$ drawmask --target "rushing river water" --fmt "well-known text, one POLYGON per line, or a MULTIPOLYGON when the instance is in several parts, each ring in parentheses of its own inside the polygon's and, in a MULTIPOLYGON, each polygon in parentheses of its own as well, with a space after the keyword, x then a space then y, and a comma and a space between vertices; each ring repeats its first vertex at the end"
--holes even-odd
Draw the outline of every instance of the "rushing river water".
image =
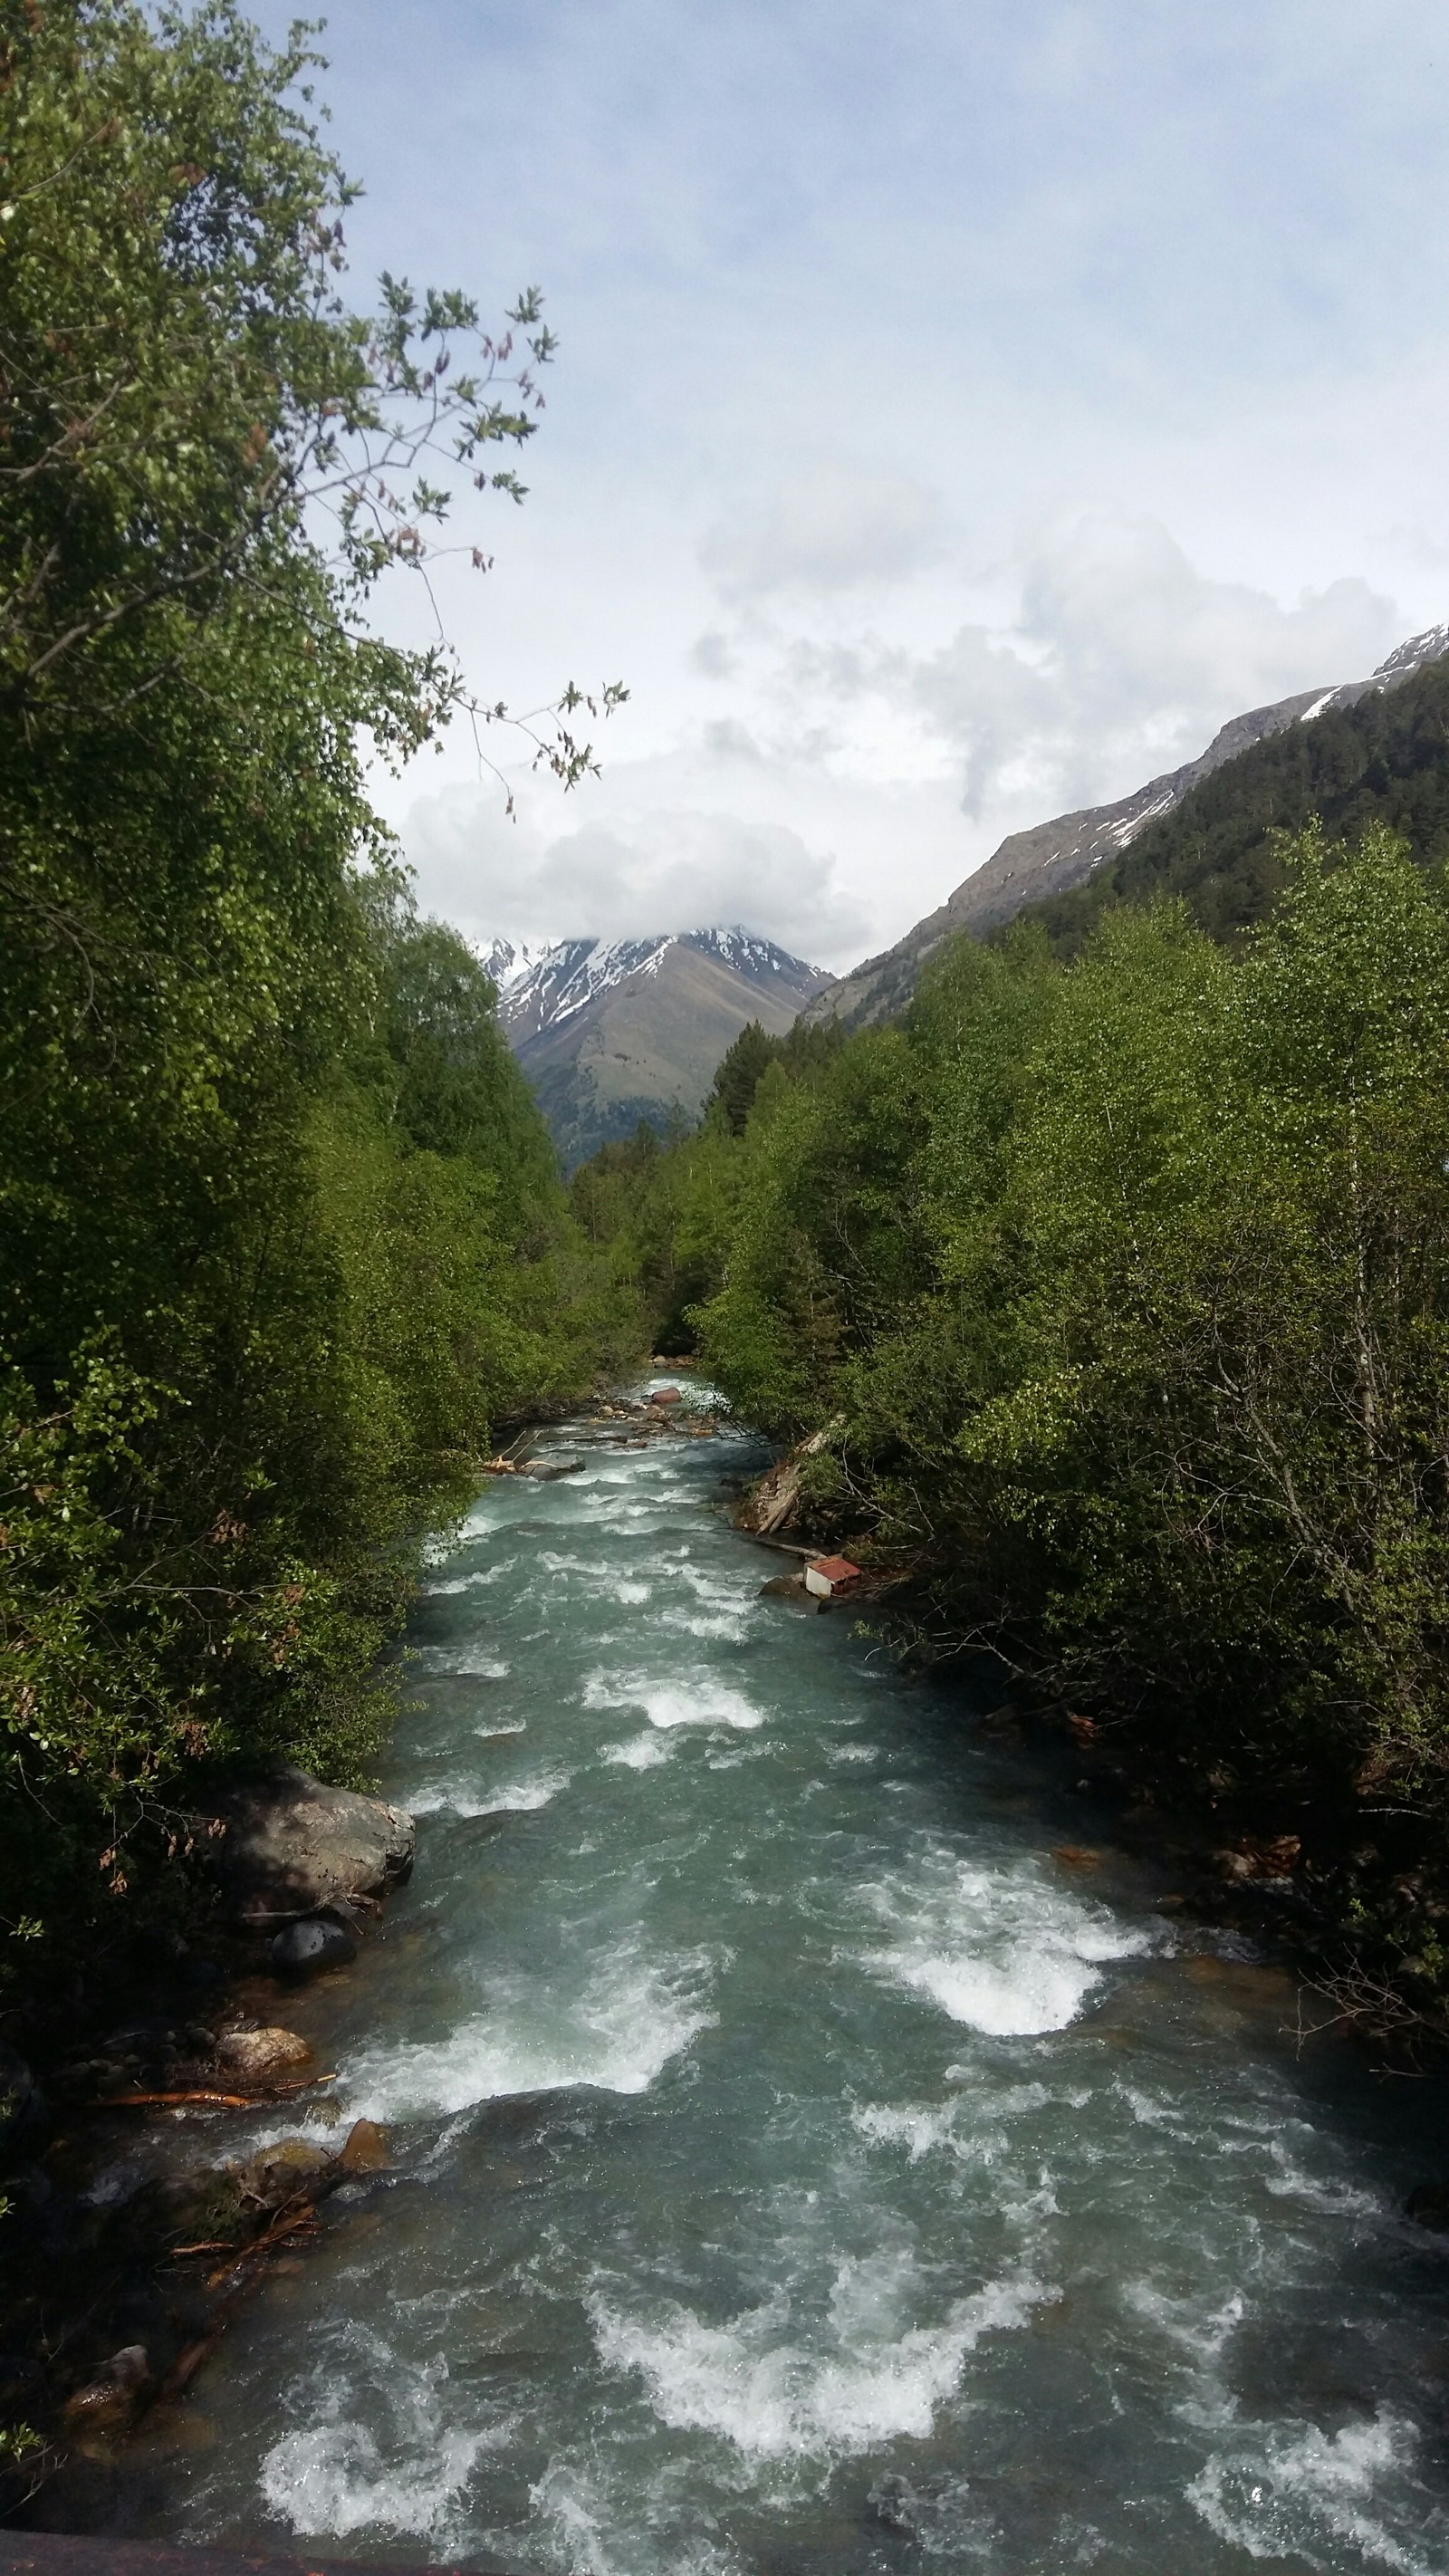
POLYGON ((419 1869, 356 1969, 313 1990, 295 2013, 339 2068, 337 2116, 386 2123, 394 2169, 343 2196, 318 2254, 271 2279, 237 2321, 155 2460, 154 2530, 184 2539, 333 2542, 340 2556, 464 2560, 565 2576, 1038 2576, 1235 2576, 1260 2567, 1441 2576, 1449 2565, 1449 2248, 1399 2216, 1406 2188, 1444 2170, 1426 2090, 1375 2083, 1346 2049, 1293 2050, 1289 1982, 1155 1906, 1171 1882, 1108 1850, 1095 1871, 1052 1850, 1092 1840, 1092 1808, 1044 1758, 981 1726, 959 1693, 908 1684, 841 1613, 814 1620, 759 1592, 775 1561, 732 1533, 718 1508, 722 1479, 762 1463, 739 1434, 625 1451, 596 1429, 554 1443, 589 1463, 564 1482, 495 1482, 432 1577, 413 1630, 421 1708, 402 1727, 387 1788, 421 1817, 419 1869))

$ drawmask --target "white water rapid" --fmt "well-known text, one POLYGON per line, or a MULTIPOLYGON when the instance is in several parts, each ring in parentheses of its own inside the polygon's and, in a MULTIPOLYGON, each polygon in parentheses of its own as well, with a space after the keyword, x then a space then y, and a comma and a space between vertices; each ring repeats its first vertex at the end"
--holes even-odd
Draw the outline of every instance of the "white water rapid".
MULTIPOLYGON (((497 1480, 433 1570, 413 1628, 415 1693, 384 1786, 420 1816, 418 1872, 354 1967, 279 2009, 325 2045, 339 2081, 313 2129, 367 2114, 388 2128, 393 2166, 334 2200, 320 2250, 272 2276, 235 2322, 148 2468, 153 2534, 563 2576, 1160 2576, 1442 2575, 1449 2566, 1449 2246, 1402 2219, 1405 2190, 1443 2170, 1429 2094, 1382 2084, 1335 2042, 1295 2055, 1290 1981, 1156 1903, 1172 1880, 1109 1848, 1107 1827, 1050 1756, 981 1725, 965 1685, 912 1685, 840 1609, 809 1619, 759 1592, 777 1563, 729 1530, 720 1489, 762 1462, 742 1434, 622 1450, 603 1427, 553 1437, 585 1472, 550 1484, 497 1480)), ((298 2120, 197 2123, 219 2155, 299 2125, 298 2120)))

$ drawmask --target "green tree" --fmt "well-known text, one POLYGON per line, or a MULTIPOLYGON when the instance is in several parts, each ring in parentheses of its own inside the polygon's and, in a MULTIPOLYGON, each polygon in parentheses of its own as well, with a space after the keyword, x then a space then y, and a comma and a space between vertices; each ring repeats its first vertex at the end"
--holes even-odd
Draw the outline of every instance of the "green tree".
MULTIPOLYGON (((468 299, 385 281, 376 317, 352 315, 338 291, 349 188, 311 122, 302 43, 272 51, 227 1, 152 15, 121 0, 0 9, 0 497, 0 873, 8 924, 0 965, 0 1380, 7 1429, 0 1562, 5 1731, 0 1756, 0 1869, 15 1907, 63 1931, 158 1873, 204 1765, 292 1753, 357 1777, 390 1706, 376 1651, 402 1611, 418 1527, 456 1505, 497 1410, 590 1375, 600 1291, 569 1233, 545 1139, 499 1039, 486 978, 450 933, 413 919, 366 791, 364 747, 401 759, 470 698, 447 651, 398 652, 367 626, 368 591, 384 571, 423 566, 460 480, 521 497, 497 450, 529 438, 550 341, 531 293, 491 340, 468 299)), ((590 764, 569 693, 535 748, 566 782, 590 764)))

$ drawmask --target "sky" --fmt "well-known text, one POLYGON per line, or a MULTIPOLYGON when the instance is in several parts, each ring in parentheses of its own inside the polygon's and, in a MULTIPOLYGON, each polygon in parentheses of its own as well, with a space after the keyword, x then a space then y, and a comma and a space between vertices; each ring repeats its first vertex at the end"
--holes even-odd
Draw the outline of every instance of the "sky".
MULTIPOLYGON (((1428 0, 700 0, 341 0, 321 41, 334 147, 367 192, 347 221, 355 301, 382 269, 472 292, 491 315, 535 282, 560 342, 540 431, 520 464, 528 501, 468 502, 457 528, 494 566, 439 565, 433 595, 398 577, 378 612, 391 633, 421 641, 439 615, 479 696, 524 709, 617 678, 632 695, 597 737, 604 773, 565 795, 499 733, 486 743, 516 793, 516 817, 465 726, 376 792, 416 872, 419 900, 479 941, 637 935, 737 921, 837 971, 892 942, 1017 828, 1122 794, 1200 751, 1228 716, 1292 692, 1364 675, 1404 637, 1449 617, 1449 230, 1449 19, 1428 0)), ((275 34, 291 13, 264 0, 252 12, 275 34)))

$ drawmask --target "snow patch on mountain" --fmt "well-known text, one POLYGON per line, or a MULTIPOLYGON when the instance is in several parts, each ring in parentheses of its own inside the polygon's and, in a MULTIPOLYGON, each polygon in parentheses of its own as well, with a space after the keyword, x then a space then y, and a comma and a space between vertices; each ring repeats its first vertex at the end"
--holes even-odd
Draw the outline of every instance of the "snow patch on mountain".
POLYGON ((500 990, 500 1018, 516 1041, 567 1021, 631 978, 656 977, 669 950, 681 946, 715 958, 750 982, 766 985, 775 980, 808 991, 820 978, 817 970, 739 925, 643 938, 562 941, 530 954, 497 940, 485 961, 500 990))

